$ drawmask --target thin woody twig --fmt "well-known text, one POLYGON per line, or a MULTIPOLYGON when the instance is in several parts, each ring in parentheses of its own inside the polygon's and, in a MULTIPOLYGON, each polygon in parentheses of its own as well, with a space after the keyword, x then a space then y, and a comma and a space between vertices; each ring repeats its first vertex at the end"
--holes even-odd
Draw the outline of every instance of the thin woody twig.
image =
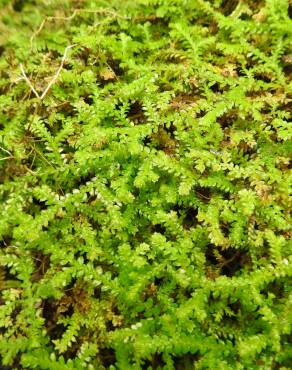
POLYGON ((11 152, 1 146, 0 145, 0 149, 9 155, 10 156, 2 157, 4 158, 0 158, 0 162, 1 161, 8 159, 13 159, 14 157, 11 152))
POLYGON ((30 38, 30 44, 31 50, 33 47, 33 41, 36 36, 41 32, 44 27, 44 26, 47 21, 58 20, 70 20, 74 18, 76 16, 77 12, 75 9, 71 16, 67 17, 54 17, 50 16, 45 18, 41 23, 38 29, 34 32, 30 38))
MULTIPOLYGON (((74 18, 78 13, 94 13, 96 14, 101 13, 110 14, 118 18, 127 19, 130 17, 120 15, 113 10, 102 8, 104 9, 75 9, 71 15, 67 17, 57 17, 59 16, 54 17, 50 16, 45 18, 41 23, 39 27, 32 35, 30 39, 30 45, 32 50, 33 45, 33 41, 36 36, 41 32, 45 25, 46 21, 59 20, 70 20, 74 18)), ((20 64, 20 68, 22 73, 22 77, 21 77, 14 82, 24 79, 29 86, 31 90, 38 99, 43 100, 53 84, 55 83, 62 69, 69 49, 75 46, 75 45, 70 45, 66 47, 61 63, 56 73, 49 83, 48 85, 41 95, 37 92, 33 85, 27 76, 25 72, 22 64, 20 64)))
POLYGON ((14 157, 15 156, 10 156, 8 157, 0 158, 0 161, 8 159, 13 159, 14 157))
POLYGON ((33 42, 33 39, 41 32, 46 22, 50 17, 46 17, 41 23, 39 27, 32 35, 30 39, 30 47, 32 51, 33 42))
POLYGON ((27 76, 25 72, 22 64, 20 64, 20 68, 23 76, 23 78, 27 83, 31 89, 34 94, 35 94, 37 98, 41 98, 40 97, 38 93, 35 89, 31 82, 27 76))
POLYGON ((47 86, 41 95, 37 92, 33 85, 27 76, 25 72, 22 64, 20 64, 20 68, 22 72, 23 79, 24 79, 31 89, 32 91, 38 99, 43 100, 46 95, 50 89, 51 87, 56 81, 57 80, 64 65, 64 63, 66 59, 68 50, 77 45, 75 44, 74 44, 66 47, 64 53, 59 67, 56 73, 48 84, 47 86))
POLYGON ((56 73, 49 83, 48 85, 40 97, 41 101, 44 98, 51 87, 56 81, 63 67, 64 63, 66 59, 68 50, 77 45, 75 44, 71 45, 70 45, 65 48, 64 54, 62 58, 61 63, 56 73))
POLYGON ((39 27, 32 35, 30 39, 30 46, 32 50, 33 45, 33 41, 37 35, 41 32, 44 27, 44 26, 47 21, 60 20, 64 20, 68 21, 73 19, 78 13, 93 13, 98 14, 107 13, 112 15, 118 18, 127 19, 129 18, 127 16, 123 16, 109 9, 95 9, 97 10, 91 9, 75 9, 71 15, 67 17, 55 16, 57 17, 50 16, 46 17, 41 23, 39 27))
POLYGON ((11 152, 4 148, 0 146, 1 151, 2 150, 11 156, 12 156, 11 152))

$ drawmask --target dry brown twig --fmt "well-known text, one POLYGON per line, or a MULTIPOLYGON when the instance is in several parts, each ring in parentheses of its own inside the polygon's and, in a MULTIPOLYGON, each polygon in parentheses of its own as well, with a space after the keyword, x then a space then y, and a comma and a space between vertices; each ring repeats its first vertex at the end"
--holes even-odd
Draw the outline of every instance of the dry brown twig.
POLYGON ((0 158, 0 161, 8 159, 10 159, 14 158, 14 157, 11 152, 1 146, 0 145, 0 149, 6 153, 10 155, 9 156, 2 158, 0 158))
MULTIPOLYGON (((67 17, 61 17, 55 16, 57 17, 50 16, 45 18, 41 23, 39 27, 32 35, 30 39, 30 46, 32 50, 33 45, 33 41, 37 35, 41 32, 45 25, 46 21, 59 20, 65 20, 67 21, 72 19, 79 13, 93 13, 97 14, 99 13, 110 14, 118 18, 127 19, 129 18, 119 14, 109 9, 101 9, 96 9, 98 10, 90 9, 75 9, 71 15, 67 17)), ((30 80, 26 74, 22 64, 20 64, 20 68, 23 76, 14 81, 15 82, 24 79, 34 94, 38 99, 43 100, 53 84, 55 83, 63 67, 69 49, 74 47, 77 44, 73 44, 66 47, 64 53, 61 63, 56 73, 51 80, 41 95, 38 93, 30 80)))
MULTIPOLYGON (((22 73, 23 78, 27 83, 31 89, 33 93, 38 97, 36 98, 40 98, 40 97, 38 93, 35 89, 31 82, 27 76, 25 72, 22 64, 20 64, 20 68, 22 73)), ((17 82, 19 80, 18 78, 17 82)))
POLYGON ((121 15, 109 9, 95 9, 97 10, 91 9, 75 9, 71 15, 67 17, 55 16, 56 17, 50 16, 46 17, 41 23, 39 27, 32 35, 30 39, 30 47, 32 50, 33 46, 33 41, 38 34, 42 31, 46 22, 56 20, 64 20, 68 21, 73 19, 78 13, 91 13, 96 14, 101 13, 110 14, 118 18, 124 19, 128 19, 128 17, 124 16, 121 15))
POLYGON ((12 156, 11 152, 1 146, 0 145, 0 149, 5 152, 11 156, 12 156))
POLYGON ((20 64, 20 68, 22 73, 23 78, 31 89, 31 90, 38 99, 43 100, 53 84, 55 83, 59 76, 61 71, 63 68, 67 55, 69 49, 73 48, 77 44, 73 44, 66 47, 59 67, 55 75, 54 75, 41 95, 40 96, 29 79, 26 74, 22 64, 20 64))
POLYGON ((6 157, 0 158, 0 162, 1 161, 8 159, 12 159, 15 157, 11 156, 6 157))

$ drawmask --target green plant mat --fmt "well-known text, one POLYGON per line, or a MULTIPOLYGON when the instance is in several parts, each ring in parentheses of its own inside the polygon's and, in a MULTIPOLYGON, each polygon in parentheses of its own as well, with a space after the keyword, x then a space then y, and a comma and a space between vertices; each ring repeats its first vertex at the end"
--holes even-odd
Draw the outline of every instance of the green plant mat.
POLYGON ((274 369, 287 370, 292 368, 291 215, 291 139, 292 3, 287 0, 122 0, 118 1, 78 0, 0 0, 0 357, 1 369, 37 369, 60 370, 83 369, 187 369, 237 370, 274 369))

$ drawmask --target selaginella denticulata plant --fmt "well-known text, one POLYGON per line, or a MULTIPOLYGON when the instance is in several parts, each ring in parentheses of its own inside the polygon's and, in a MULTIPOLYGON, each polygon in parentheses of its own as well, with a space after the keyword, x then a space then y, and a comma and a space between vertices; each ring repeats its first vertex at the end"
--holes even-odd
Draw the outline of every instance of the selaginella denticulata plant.
POLYGON ((0 0, 0 366, 2 370, 22 369, 73 370, 85 369, 134 370, 166 369, 255 370, 292 370, 291 215, 291 139, 292 3, 286 0, 8 0, 0 0))

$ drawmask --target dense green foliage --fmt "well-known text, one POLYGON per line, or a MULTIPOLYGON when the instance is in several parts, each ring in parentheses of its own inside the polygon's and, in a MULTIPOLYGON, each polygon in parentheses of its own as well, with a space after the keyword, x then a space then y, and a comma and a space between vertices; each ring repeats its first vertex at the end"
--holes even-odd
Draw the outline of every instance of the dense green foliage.
POLYGON ((291 223, 289 189, 291 185, 291 89, 292 39, 291 7, 288 0, 109 0, 0 0, 0 314, 0 369, 46 369, 50 370, 85 369, 291 369, 292 355, 291 223))

